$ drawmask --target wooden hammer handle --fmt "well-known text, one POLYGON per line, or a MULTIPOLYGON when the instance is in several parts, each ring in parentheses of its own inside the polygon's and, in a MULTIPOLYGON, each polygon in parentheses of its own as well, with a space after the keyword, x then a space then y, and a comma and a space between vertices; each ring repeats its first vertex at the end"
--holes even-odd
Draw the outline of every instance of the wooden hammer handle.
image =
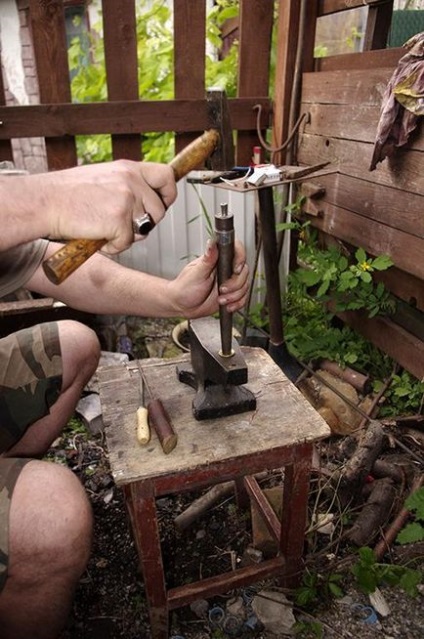
MULTIPOLYGON (((70 241, 46 260, 43 263, 43 269, 49 280, 55 284, 60 284, 90 257, 107 243, 106 239, 91 240, 87 239, 76 239, 70 241)), ((220 136, 216 129, 210 129, 194 140, 177 155, 170 163, 174 172, 175 180, 178 181, 194 169, 202 165, 218 145, 220 136)))

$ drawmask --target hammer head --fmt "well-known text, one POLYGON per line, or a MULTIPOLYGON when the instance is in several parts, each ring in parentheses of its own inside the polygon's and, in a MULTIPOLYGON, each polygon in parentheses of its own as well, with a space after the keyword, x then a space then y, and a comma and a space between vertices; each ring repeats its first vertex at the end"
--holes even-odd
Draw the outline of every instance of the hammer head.
POLYGON ((221 171, 230 169, 234 167, 235 161, 233 135, 227 98, 224 90, 220 89, 211 89, 207 91, 207 110, 209 123, 211 128, 216 129, 219 133, 219 141, 215 149, 209 159, 209 169, 217 171, 221 171))

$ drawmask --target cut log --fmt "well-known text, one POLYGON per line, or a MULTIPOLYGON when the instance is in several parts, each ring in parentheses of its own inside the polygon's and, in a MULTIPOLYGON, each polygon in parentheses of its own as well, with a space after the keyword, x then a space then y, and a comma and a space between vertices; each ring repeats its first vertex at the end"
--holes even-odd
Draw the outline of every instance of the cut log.
POLYGON ((348 367, 342 368, 335 362, 328 360, 322 360, 320 363, 320 368, 345 381, 355 388, 359 392, 363 395, 368 394, 371 390, 371 384, 369 376, 364 375, 348 367))
POLYGON ((387 521, 390 515, 396 495, 396 490, 391 478, 385 478, 374 481, 372 485, 372 490, 368 499, 347 536, 350 541, 359 547, 368 545, 378 533, 381 528, 387 521))
POLYGON ((384 433, 381 425, 378 421, 374 420, 369 423, 368 428, 361 433, 356 451, 348 461, 339 475, 340 487, 351 497, 355 497, 361 489, 364 483, 365 479, 370 473, 376 460, 380 454, 382 449, 384 438, 384 433))
MULTIPOLYGON (((381 560, 385 553, 389 550, 391 545, 395 540, 399 532, 404 526, 411 515, 410 511, 403 507, 398 514, 388 529, 384 533, 381 540, 376 544, 374 551, 377 560, 381 560)), ((424 484, 424 475, 417 476, 413 483, 410 495, 415 493, 424 484)))
POLYGON ((181 513, 174 519, 174 524, 179 531, 182 531, 186 529, 203 514, 215 504, 218 500, 231 494, 234 490, 234 481, 228 481, 214 486, 200 497, 194 501, 181 513))

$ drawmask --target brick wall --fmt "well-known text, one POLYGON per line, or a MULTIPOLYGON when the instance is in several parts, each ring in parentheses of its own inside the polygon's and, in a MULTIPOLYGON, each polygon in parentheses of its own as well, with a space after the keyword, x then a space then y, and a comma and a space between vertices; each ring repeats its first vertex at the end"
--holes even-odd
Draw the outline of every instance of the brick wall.
MULTIPOLYGON (((39 104, 39 95, 33 51, 28 20, 28 0, 16 0, 16 5, 18 10, 20 45, 17 43, 21 58, 18 64, 22 64, 24 73, 24 84, 25 100, 27 104, 39 104)), ((26 170, 31 173, 39 173, 47 170, 45 147, 43 138, 19 138, 12 141, 15 168, 26 170)), ((9 74, 13 73, 13 69, 3 69, 3 74, 5 87, 6 105, 17 105, 22 103, 22 96, 18 99, 13 93, 13 87, 9 86, 9 74)))

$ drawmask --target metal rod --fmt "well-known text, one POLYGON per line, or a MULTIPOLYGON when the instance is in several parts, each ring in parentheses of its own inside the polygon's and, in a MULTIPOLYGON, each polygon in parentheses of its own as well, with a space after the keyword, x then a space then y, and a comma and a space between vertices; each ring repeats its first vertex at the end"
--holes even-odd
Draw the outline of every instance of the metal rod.
MULTIPOLYGON (((232 276, 234 253, 234 220, 233 215, 228 213, 228 205, 224 203, 220 205, 220 213, 215 215, 215 230, 216 238, 219 254, 217 271, 218 287, 232 276)), ((220 320, 221 342, 221 351, 219 354, 224 357, 231 357, 234 353, 232 346, 232 313, 228 312, 224 307, 220 306, 219 314, 220 320)))

